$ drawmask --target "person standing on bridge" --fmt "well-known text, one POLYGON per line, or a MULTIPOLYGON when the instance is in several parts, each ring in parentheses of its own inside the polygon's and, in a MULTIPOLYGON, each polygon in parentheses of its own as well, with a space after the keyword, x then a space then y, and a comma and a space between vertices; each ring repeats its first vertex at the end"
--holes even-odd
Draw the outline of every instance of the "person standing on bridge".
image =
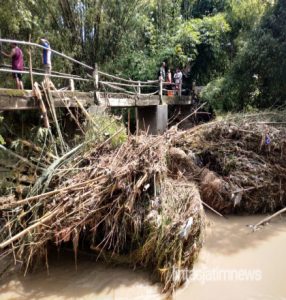
POLYGON ((167 63, 163 62, 160 68, 159 73, 159 79, 163 79, 162 80, 164 83, 166 79, 166 68, 165 70, 166 66, 166 64, 167 63))
POLYGON ((169 92, 171 89, 172 91, 172 76, 171 69, 168 69, 166 81, 168 83, 169 83, 171 84, 167 86, 168 91, 167 92, 168 95, 173 95, 173 92, 169 92))
POLYGON ((50 75, 51 73, 52 66, 51 61, 51 51, 50 44, 47 39, 43 38, 41 38, 41 43, 44 48, 43 50, 42 57, 42 61, 45 74, 46 74, 50 75))
POLYGON ((176 89, 177 91, 181 88, 182 82, 182 77, 183 77, 182 73, 178 67, 176 70, 176 73, 174 75, 174 80, 176 85, 176 89))
POLYGON ((12 66, 12 70, 14 71, 12 74, 12 75, 16 82, 16 86, 18 90, 19 89, 23 90, 24 88, 22 78, 22 73, 17 73, 17 71, 23 71, 24 69, 24 60, 22 50, 18 47, 16 43, 12 43, 11 45, 12 49, 10 53, 10 54, 3 51, 1 51, 2 54, 6 57, 7 57, 11 58, 12 66))
POLYGON ((172 74, 170 69, 168 69, 166 82, 171 83, 172 83, 172 74))

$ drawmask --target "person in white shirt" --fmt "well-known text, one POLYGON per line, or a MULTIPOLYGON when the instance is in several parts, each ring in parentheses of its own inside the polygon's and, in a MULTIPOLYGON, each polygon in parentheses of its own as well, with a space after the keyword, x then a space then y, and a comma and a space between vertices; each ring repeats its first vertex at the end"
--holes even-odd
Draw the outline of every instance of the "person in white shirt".
POLYGON ((182 83, 182 77, 183 77, 182 73, 178 67, 176 70, 176 73, 174 75, 174 81, 176 85, 176 90, 179 90, 180 86, 182 83))

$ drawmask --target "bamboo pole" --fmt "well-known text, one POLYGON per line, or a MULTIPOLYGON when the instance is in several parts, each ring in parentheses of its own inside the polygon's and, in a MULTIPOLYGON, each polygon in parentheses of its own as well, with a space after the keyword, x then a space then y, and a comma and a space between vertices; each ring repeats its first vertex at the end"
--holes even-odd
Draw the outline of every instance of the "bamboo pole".
POLYGON ((187 116, 178 123, 176 124, 176 128, 177 127, 183 122, 193 115, 197 113, 199 109, 200 109, 206 105, 206 102, 201 105, 193 112, 187 116))
POLYGON ((43 89, 46 99, 47 102, 50 108, 50 112, 52 116, 58 135, 60 143, 60 145, 62 153, 66 153, 64 152, 68 149, 68 145, 65 142, 63 136, 58 119, 57 114, 54 103, 52 95, 50 91, 50 88, 52 84, 52 82, 48 79, 49 80, 44 80, 44 82, 42 84, 43 89))
MULTIPOLYGON (((126 94, 128 96, 133 95, 137 95, 137 91, 136 93, 134 92, 127 91, 126 89, 118 87, 119 86, 114 86, 112 82, 112 84, 106 83, 104 83, 103 86, 106 86, 111 88, 115 90, 117 90, 123 92, 119 94, 126 94)), ((155 95, 159 93, 159 90, 154 91, 156 92, 151 93, 141 94, 141 96, 150 96, 155 95)), ((118 93, 112 92, 108 93, 109 92, 105 92, 107 93, 111 95, 112 94, 117 95, 118 97, 118 93)))
POLYGON ((45 216, 40 219, 35 223, 27 228, 21 231, 8 240, 0 244, 0 249, 2 249, 8 246, 14 242, 15 241, 23 237, 33 229, 45 223, 51 219, 58 213, 58 209, 56 209, 52 212, 48 212, 45 216))
POLYGON ((221 217, 225 217, 224 216, 210 206, 208 204, 203 201, 202 200, 202 204, 216 214, 221 217))
POLYGON ((47 110, 45 106, 44 102, 42 98, 42 94, 40 90, 37 82, 34 84, 35 96, 39 102, 39 107, 42 114, 43 115, 44 125, 45 128, 50 128, 49 119, 48 120, 47 110))
POLYGON ((121 91, 127 94, 134 95, 138 94, 137 93, 131 92, 126 90, 126 89, 113 85, 113 83, 103 82, 105 83, 101 82, 99 83, 101 83, 105 86, 109 87, 115 90, 121 91))
MULTIPOLYGON (((107 73, 100 71, 98 71, 98 73, 107 77, 121 81, 125 82, 130 83, 138 84, 138 81, 130 80, 122 78, 117 76, 111 75, 107 73)), ((151 83, 157 83, 160 81, 156 80, 149 80, 144 83, 146 83, 150 84, 151 83)), ((140 82, 143 83, 145 82, 140 82)))
MULTIPOLYGON (((125 96, 125 97, 133 99, 132 96, 133 95, 135 96, 137 93, 128 92, 130 93, 121 92, 119 93, 113 92, 101 92, 99 93, 104 93, 108 94, 109 98, 112 98, 113 95, 115 99, 116 98, 117 98, 121 96, 125 96)), ((155 95, 159 95, 159 90, 156 91, 152 93, 144 94, 139 95, 141 96, 141 99, 145 97, 147 97, 155 95)))
POLYGON ((8 149, 2 145, 0 145, 0 150, 2 150, 15 157, 18 159, 19 159, 31 167, 36 169, 37 167, 36 165, 32 163, 27 159, 19 155, 8 149))
MULTIPOLYGON (((51 77, 57 78, 70 79, 74 79, 74 80, 90 82, 91 80, 89 79, 78 77, 69 76, 55 75, 52 74, 48 76, 51 77)), ((0 72, 9 73, 15 73, 26 74, 30 74, 30 72, 31 71, 23 71, 15 70, 0 68, 0 72)), ((46 77, 45 76, 48 74, 36 72, 31 72, 33 75, 40 76, 46 77)))
POLYGON ((95 121, 84 107, 81 102, 76 98, 78 97, 73 98, 75 99, 79 107, 82 111, 85 116, 89 122, 91 122, 93 125, 94 126, 97 128, 99 127, 98 123, 97 125, 95 121))
MULTIPOLYGON (((32 90, 34 86, 33 76, 32 65, 32 57, 31 52, 31 48, 30 46, 28 51, 29 57, 29 69, 31 82, 32 90)), ((29 43, 31 40, 31 33, 29 36, 29 43)))
MULTIPOLYGON (((74 78, 81 78, 80 76, 71 74, 64 73, 52 70, 51 73, 51 74, 60 75, 66 76, 74 78)), ((32 68, 33 71, 40 72, 43 74, 45 74, 43 69, 37 68, 32 68)), ((7 64, 1 64, 1 66, 7 68, 11 69, 12 67, 11 65, 7 64)), ((28 67, 24 67, 24 70, 28 70, 29 72, 29 68, 28 67)))
POLYGON ((272 215, 264 219, 253 226, 253 231, 257 230, 259 226, 269 221, 275 217, 285 212, 286 212, 286 207, 284 207, 284 208, 280 210, 272 215))
POLYGON ((104 81, 100 81, 100 83, 105 84, 109 84, 121 86, 132 87, 138 88, 138 87, 140 83, 140 87, 155 87, 155 85, 153 85, 145 83, 142 82, 141 84, 140 80, 137 84, 130 84, 122 83, 114 82, 104 81))

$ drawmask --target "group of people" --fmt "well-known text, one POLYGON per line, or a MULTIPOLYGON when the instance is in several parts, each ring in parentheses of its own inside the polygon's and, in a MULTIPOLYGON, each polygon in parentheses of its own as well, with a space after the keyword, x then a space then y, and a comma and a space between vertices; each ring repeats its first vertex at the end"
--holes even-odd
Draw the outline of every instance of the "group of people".
POLYGON ((161 78, 164 82, 173 83, 175 83, 175 89, 178 90, 179 90, 182 83, 183 75, 180 69, 176 67, 176 71, 172 77, 172 74, 171 69, 168 69, 167 74, 166 71, 166 64, 167 63, 163 62, 160 68, 159 73, 159 79, 161 78))
MULTIPOLYGON (((11 52, 9 53, 2 51, 1 52, 2 55, 8 58, 11 58, 12 69, 13 71, 12 75, 15 80, 16 86, 17 90, 18 89, 24 90, 23 80, 22 82, 22 76, 24 69, 24 58, 22 50, 20 49, 16 43, 11 43, 11 52)), ((42 57, 42 61, 44 72, 44 73, 48 75, 51 74, 51 51, 50 44, 47 39, 43 38, 40 39, 41 44, 43 47, 42 57)))

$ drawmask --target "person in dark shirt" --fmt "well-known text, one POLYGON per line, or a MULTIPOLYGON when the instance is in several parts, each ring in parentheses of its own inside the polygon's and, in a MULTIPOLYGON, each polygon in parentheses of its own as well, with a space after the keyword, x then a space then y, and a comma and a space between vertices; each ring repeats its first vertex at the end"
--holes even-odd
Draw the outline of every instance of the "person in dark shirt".
POLYGON ((7 57, 11 58, 12 64, 12 70, 14 71, 12 74, 12 75, 16 82, 16 86, 18 90, 19 89, 23 90, 24 88, 22 78, 22 73, 19 72, 19 73, 15 71, 23 71, 24 69, 24 60, 22 50, 18 47, 16 43, 12 43, 11 45, 12 49, 10 53, 7 53, 3 51, 0 52, 6 57, 7 57))

